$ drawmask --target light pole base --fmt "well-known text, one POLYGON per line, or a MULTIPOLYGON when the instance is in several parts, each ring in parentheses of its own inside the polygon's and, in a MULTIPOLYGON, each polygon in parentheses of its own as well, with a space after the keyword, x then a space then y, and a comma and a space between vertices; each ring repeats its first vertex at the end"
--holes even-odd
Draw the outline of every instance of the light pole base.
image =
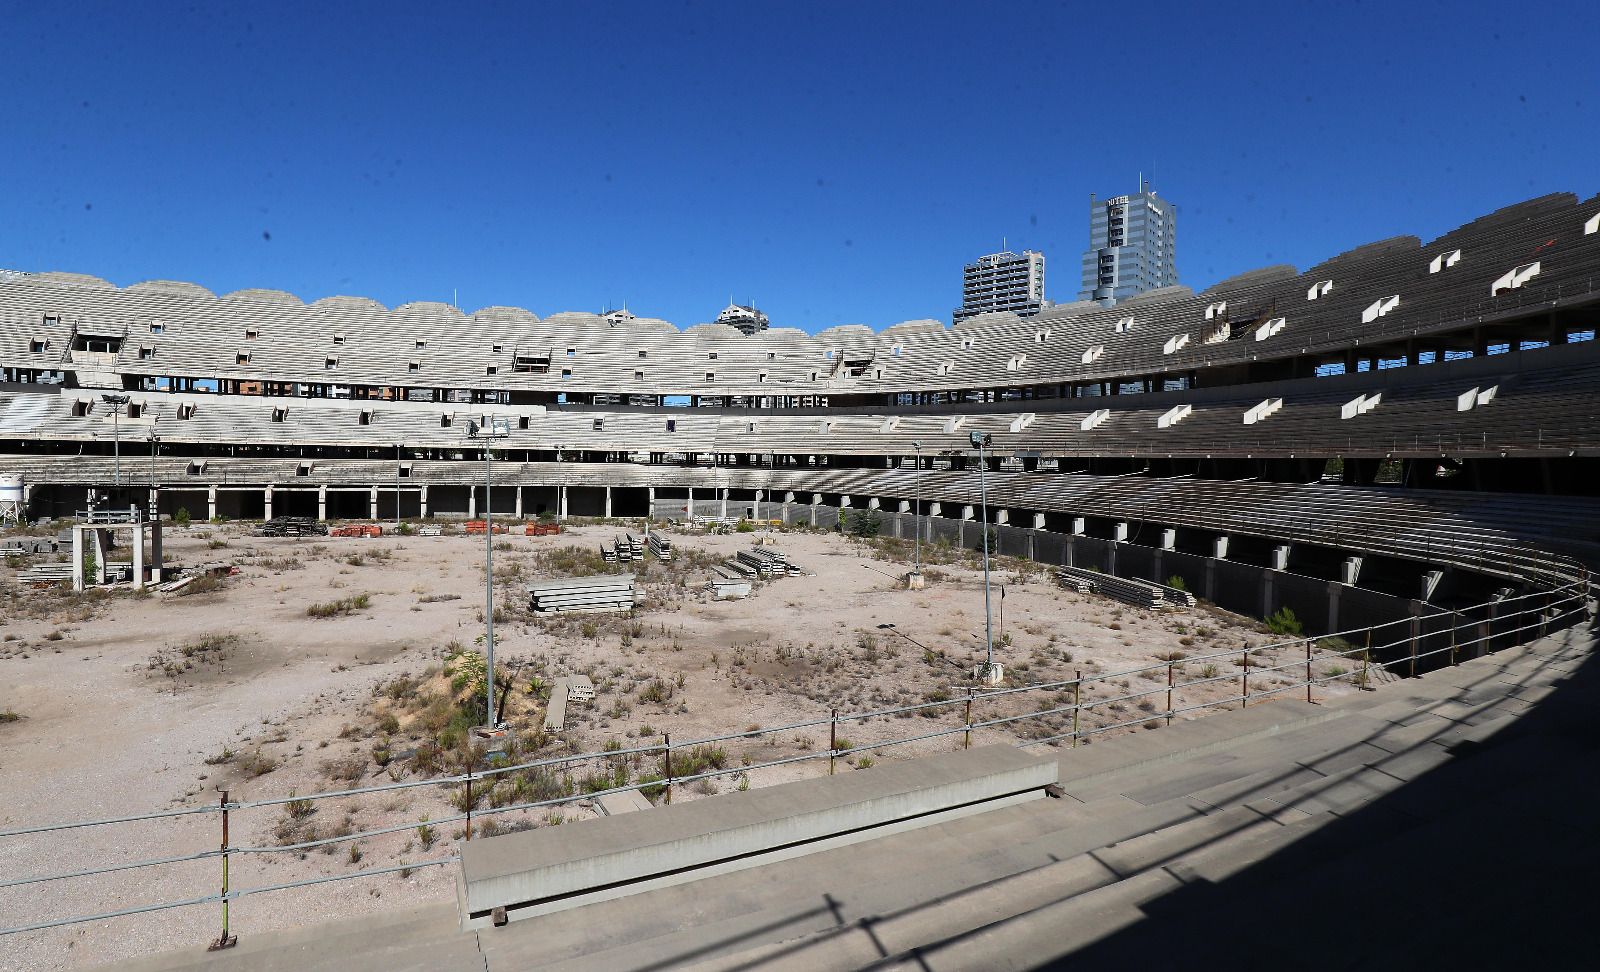
POLYGON ((997 663, 980 663, 974 667, 972 674, 973 679, 979 683, 993 686, 1003 684, 1005 677, 1004 665, 997 663))
POLYGON ((925 577, 921 572, 913 570, 904 575, 904 581, 907 590, 920 590, 924 589, 925 583, 925 577))

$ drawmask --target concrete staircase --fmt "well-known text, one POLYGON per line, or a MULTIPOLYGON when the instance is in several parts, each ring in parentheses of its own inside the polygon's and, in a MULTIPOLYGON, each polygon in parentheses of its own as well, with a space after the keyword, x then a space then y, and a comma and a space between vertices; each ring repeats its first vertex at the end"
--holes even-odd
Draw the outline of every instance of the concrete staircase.
MULTIPOLYGON (((1324 705, 1280 701, 1058 753, 1064 798, 1034 801, 834 850, 482 930, 459 968, 499 969, 1024 969, 1101 958, 1143 964, 1174 962, 1309 968, 1482 963, 1485 956, 1554 961, 1588 927, 1583 917, 1600 851, 1590 813, 1600 792, 1595 766, 1600 708, 1590 632, 1576 628, 1540 642, 1324 705)), ((361 968, 362 948, 335 927, 337 968, 361 968)), ((376 966, 393 972, 414 967, 387 947, 376 966)), ((243 947, 218 968, 256 968, 243 947)), ((445 939, 468 939, 441 919, 425 923, 445 939)), ((442 942, 426 953, 434 969, 449 951, 442 942)))

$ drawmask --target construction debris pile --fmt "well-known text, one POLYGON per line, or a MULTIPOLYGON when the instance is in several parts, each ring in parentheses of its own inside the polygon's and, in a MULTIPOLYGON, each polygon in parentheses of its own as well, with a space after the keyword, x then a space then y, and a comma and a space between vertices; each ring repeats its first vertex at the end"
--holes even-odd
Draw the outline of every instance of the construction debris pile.
POLYGON ((789 561, 786 555, 769 546, 756 546, 749 550, 741 551, 733 558, 712 568, 713 575, 707 585, 715 598, 721 600, 741 599, 751 593, 754 580, 793 575, 803 575, 808 572, 789 561))
POLYGON ((1157 583, 1131 578, 1122 578, 1077 567, 1060 567, 1057 576, 1062 586, 1080 593, 1099 593, 1139 607, 1154 608, 1170 606, 1194 607, 1197 601, 1189 592, 1157 583))
POLYGON ((328 535, 329 529, 326 524, 310 517, 280 516, 267 520, 254 531, 254 535, 264 537, 291 537, 328 535))
POLYGON ((634 574, 620 575, 602 575, 541 582, 528 587, 531 609, 538 614, 596 612, 623 612, 633 610, 637 597, 634 574))

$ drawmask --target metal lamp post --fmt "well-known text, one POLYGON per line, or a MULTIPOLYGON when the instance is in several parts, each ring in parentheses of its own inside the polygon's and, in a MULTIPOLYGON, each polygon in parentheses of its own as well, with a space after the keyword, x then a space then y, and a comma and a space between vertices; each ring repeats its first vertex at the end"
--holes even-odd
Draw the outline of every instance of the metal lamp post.
POLYGON ((983 676, 986 680, 992 679, 995 667, 994 663, 990 573, 987 505, 986 498, 986 447, 992 443, 989 433, 970 432, 970 442, 979 451, 980 469, 980 499, 982 520, 985 620, 986 660, 983 676))
POLYGON ((509 437, 509 422, 504 416, 485 416, 482 424, 469 421, 468 438, 483 439, 485 462, 485 484, 486 590, 485 613, 486 695, 486 725, 491 728, 497 726, 494 690, 493 568, 492 564, 493 542, 492 515, 492 439, 509 437))
POLYGON ((921 567, 920 548, 922 528, 921 517, 921 500, 920 487, 922 467, 921 456, 921 442, 912 442, 916 456, 914 514, 914 561, 915 565, 914 572, 920 576, 922 572, 921 567))
POLYGON ((116 406, 113 412, 114 428, 114 486, 120 486, 120 416, 122 411, 130 401, 130 397, 125 394, 101 394, 102 401, 109 405, 116 406))

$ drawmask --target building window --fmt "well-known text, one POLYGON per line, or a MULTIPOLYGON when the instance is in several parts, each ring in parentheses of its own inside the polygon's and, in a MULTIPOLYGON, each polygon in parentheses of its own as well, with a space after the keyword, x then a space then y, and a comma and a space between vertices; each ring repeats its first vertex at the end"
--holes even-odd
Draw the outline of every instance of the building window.
POLYGON ((343 346, 345 342, 345 336, 341 333, 335 333, 332 338, 332 342, 334 346, 343 346))
POLYGON ((715 381, 715 372, 705 372, 705 381, 709 383, 715 381))
POLYGON ((592 425, 592 430, 596 432, 604 431, 604 418, 594 418, 592 425))
POLYGON ((140 346, 138 356, 140 360, 149 360, 153 358, 156 350, 150 346, 140 346))
POLYGON ((644 372, 641 370, 634 370, 634 379, 637 381, 642 381, 644 378, 644 372))
POLYGON ((245 329, 244 336, 246 340, 255 340, 259 335, 259 329, 245 329))
POLYGON ((241 351, 236 353, 236 365, 244 365, 250 363, 251 359, 251 353, 249 352, 241 351))
POLYGON ((31 353, 43 353, 49 348, 49 342, 45 340, 35 339, 30 342, 29 348, 31 353))
POLYGON ((676 419, 668 419, 666 423, 666 431, 671 433, 676 431, 676 419))
POLYGON ((339 360, 337 357, 329 357, 325 358, 325 370, 334 370, 338 367, 339 360))
POLYGON ((271 417, 271 421, 275 423, 283 423, 286 419, 287 409, 283 407, 272 408, 271 417))
POLYGON ((419 350, 427 348, 427 343, 426 339, 416 339, 414 343, 414 347, 419 350))
POLYGON ((498 370, 497 366, 489 365, 491 366, 486 366, 485 371, 486 376, 492 376, 496 375, 498 370))
POLYGON ((647 358, 647 349, 639 349, 637 354, 638 358, 643 359, 647 358))
POLYGON ((561 379, 568 379, 572 376, 572 372, 570 368, 565 368, 561 370, 561 379))
POLYGON ((415 373, 420 370, 420 362, 416 360, 412 360, 408 362, 408 372, 415 373))
POLYGON ((149 325, 150 334, 159 335, 164 333, 164 323, 157 321, 152 321, 149 325))

